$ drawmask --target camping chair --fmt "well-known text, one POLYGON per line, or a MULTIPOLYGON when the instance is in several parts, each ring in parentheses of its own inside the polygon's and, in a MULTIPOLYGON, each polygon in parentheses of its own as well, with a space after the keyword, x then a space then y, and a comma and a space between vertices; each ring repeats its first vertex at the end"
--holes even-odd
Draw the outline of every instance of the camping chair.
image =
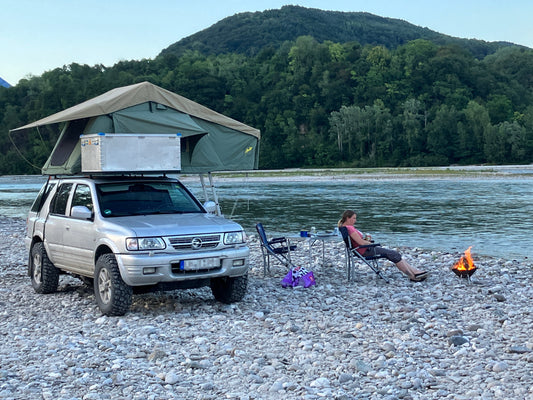
POLYGON ((381 245, 378 243, 373 243, 369 245, 353 246, 346 227, 340 227, 339 230, 342 236, 346 246, 346 254, 347 276, 349 282, 351 279, 353 266, 355 262, 362 262, 369 266, 376 274, 380 278, 389 283, 388 279, 383 274, 378 261, 381 258, 385 257, 381 255, 373 255, 363 256, 357 249, 374 248, 381 245))
POLYGON ((261 245, 261 250, 263 255, 264 269, 264 274, 266 277, 267 271, 270 273, 270 256, 273 256, 285 266, 292 266, 290 255, 290 252, 296 250, 297 245, 290 245, 286 237, 282 237, 274 238, 270 240, 267 239, 266 233, 262 224, 258 223, 256 227, 259 237, 261 245))

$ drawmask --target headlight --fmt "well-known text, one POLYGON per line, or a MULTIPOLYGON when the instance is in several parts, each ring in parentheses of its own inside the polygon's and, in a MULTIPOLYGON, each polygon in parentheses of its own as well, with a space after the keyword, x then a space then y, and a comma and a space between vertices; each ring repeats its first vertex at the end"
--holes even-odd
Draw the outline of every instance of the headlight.
POLYGON ((224 234, 224 244, 226 245, 237 244, 241 244, 245 242, 245 236, 243 231, 238 231, 240 232, 229 232, 224 234))
POLYGON ((166 247, 165 243, 162 238, 156 237, 149 237, 145 238, 126 238, 126 246, 127 250, 131 251, 146 250, 156 250, 165 249, 166 247))

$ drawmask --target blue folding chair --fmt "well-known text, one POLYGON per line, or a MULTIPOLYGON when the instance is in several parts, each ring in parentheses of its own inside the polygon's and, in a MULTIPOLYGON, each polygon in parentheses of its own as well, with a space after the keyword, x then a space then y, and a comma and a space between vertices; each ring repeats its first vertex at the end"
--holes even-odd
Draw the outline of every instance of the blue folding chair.
POLYGON ((291 257, 290 252, 296 250, 297 246, 295 245, 290 245, 288 239, 284 237, 279 237, 268 240, 266 233, 262 224, 256 224, 256 229, 259 235, 264 265, 264 274, 266 277, 267 271, 270 273, 270 255, 286 266, 292 266, 291 257))

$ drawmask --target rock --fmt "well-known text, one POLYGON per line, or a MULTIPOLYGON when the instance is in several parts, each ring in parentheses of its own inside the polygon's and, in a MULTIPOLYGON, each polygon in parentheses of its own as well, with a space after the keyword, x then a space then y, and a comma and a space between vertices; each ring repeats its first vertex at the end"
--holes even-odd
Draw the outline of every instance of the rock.
POLYGON ((359 372, 367 373, 368 372, 372 369, 370 365, 361 360, 356 360, 355 365, 356 370, 359 372))
POLYGON ((508 368, 508 364, 504 362, 498 362, 493 365, 492 370, 495 372, 502 372, 507 370, 508 368))
POLYGON ((469 342, 468 338, 467 338, 463 336, 456 335, 454 336, 449 337, 448 342, 450 345, 459 346, 469 342))
POLYGON ((459 329, 455 329, 448 331, 446 334, 447 337, 460 336, 464 335, 463 334, 463 331, 459 329))
POLYGON ((342 373, 339 377, 339 383, 343 384, 351 381, 354 379, 352 375, 347 373, 342 373))
POLYGON ((165 375, 165 379, 164 380, 166 384, 173 385, 177 383, 180 379, 179 375, 174 372, 170 372, 165 375))
POLYGON ((495 295, 494 293, 494 297, 498 302, 502 302, 506 301, 505 295, 504 297, 502 294, 496 293, 495 295))
POLYGON ((151 361, 155 361, 162 358, 166 357, 166 353, 163 351, 158 349, 154 349, 154 351, 148 356, 148 360, 151 361))
POLYGON ((468 331, 474 331, 474 332, 479 330, 483 328, 484 327, 480 324, 471 324, 473 325, 469 325, 467 328, 468 331))
POLYGON ((310 386, 313 387, 321 388, 330 387, 330 383, 329 379, 322 377, 315 380, 310 383, 310 386))
POLYGON ((394 351, 396 350, 394 345, 393 343, 389 341, 384 341, 380 346, 383 351, 388 352, 394 351))
POLYGON ((277 381, 273 383, 269 389, 270 392, 278 392, 282 390, 283 390, 283 384, 281 381, 277 381))
POLYGON ((523 354, 532 352, 532 350, 525 346, 512 346, 508 349, 510 353, 523 354))

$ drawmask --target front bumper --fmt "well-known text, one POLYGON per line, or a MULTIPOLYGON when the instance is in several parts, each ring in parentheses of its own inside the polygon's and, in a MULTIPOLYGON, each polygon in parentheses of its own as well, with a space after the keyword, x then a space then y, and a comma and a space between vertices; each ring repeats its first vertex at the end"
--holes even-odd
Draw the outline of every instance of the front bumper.
POLYGON ((176 282, 180 281, 221 277, 235 277, 245 275, 249 268, 249 257, 250 251, 248 247, 243 247, 204 252, 174 253, 145 252, 136 254, 115 254, 122 278, 128 286, 140 286, 153 285, 162 282, 176 282), (215 268, 196 270, 179 270, 180 262, 188 260, 196 260, 206 258, 219 258, 221 263, 215 268))

